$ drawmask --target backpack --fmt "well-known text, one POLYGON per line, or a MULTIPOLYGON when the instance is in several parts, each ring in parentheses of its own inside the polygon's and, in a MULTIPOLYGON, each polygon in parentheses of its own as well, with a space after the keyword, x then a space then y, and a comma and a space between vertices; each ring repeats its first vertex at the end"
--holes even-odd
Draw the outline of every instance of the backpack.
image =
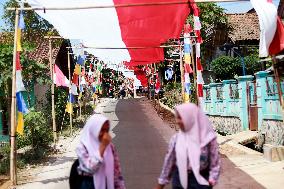
POLYGON ((79 165, 79 160, 77 159, 73 162, 70 173, 69 182, 70 189, 79 189, 81 186, 84 178, 82 177, 84 176, 79 175, 77 169, 77 168, 79 165))

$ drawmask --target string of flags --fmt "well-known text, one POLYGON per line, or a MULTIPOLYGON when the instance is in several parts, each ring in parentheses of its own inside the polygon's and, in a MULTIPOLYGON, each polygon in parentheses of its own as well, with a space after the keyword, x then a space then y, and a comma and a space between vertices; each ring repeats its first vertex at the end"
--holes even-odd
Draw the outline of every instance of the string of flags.
MULTIPOLYGON (((194 27, 195 35, 197 36, 196 41, 196 63, 197 87, 197 92, 200 104, 201 106, 203 99, 203 88, 204 82, 202 74, 203 68, 201 63, 200 46, 200 45, 203 41, 202 42, 201 31, 201 25, 199 17, 199 10, 195 2, 192 5, 193 9, 194 19, 194 27)), ((190 1, 194 2, 193 0, 190 1)))
POLYGON ((189 97, 191 94, 191 92, 190 75, 188 75, 193 73, 193 71, 191 67, 192 61, 191 52, 192 50, 190 38, 190 33, 192 30, 191 26, 188 24, 186 24, 184 30, 184 78, 185 94, 184 98, 185 102, 189 102, 189 97))
POLYGON ((86 55, 83 55, 83 49, 81 53, 77 56, 77 60, 73 73, 72 79, 70 85, 70 93, 68 97, 66 108, 66 112, 71 113, 73 112, 73 105, 75 102, 75 96, 78 96, 78 100, 79 100, 83 97, 83 93, 85 90, 85 88, 91 89, 92 93, 93 91, 93 96, 95 99, 97 94, 102 94, 102 70, 104 66, 104 64, 100 61, 95 63, 94 59, 93 58, 89 66, 89 70, 87 72, 86 69, 87 67, 85 66, 86 60, 86 55))
POLYGON ((16 41, 17 46, 16 53, 16 95, 17 115, 17 128, 16 130, 18 134, 22 135, 24 132, 24 114, 28 113, 29 111, 25 102, 22 92, 27 90, 25 88, 25 87, 23 83, 22 75, 21 70, 22 72, 22 67, 20 61, 20 52, 22 52, 21 38, 22 34, 22 30, 24 30, 25 26, 24 19, 22 11, 20 13, 18 28, 17 33, 17 43, 16 41))

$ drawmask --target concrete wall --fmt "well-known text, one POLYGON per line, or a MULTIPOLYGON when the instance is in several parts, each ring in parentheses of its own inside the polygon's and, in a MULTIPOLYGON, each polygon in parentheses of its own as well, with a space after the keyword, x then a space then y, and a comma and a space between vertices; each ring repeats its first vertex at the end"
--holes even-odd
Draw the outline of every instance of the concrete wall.
POLYGON ((234 134, 238 133, 242 131, 242 127, 241 120, 237 117, 232 117, 214 116, 209 116, 209 118, 213 125, 214 129, 215 130, 223 133, 227 135, 228 134, 234 134))
POLYGON ((259 130, 259 138, 261 138, 263 140, 263 135, 265 136, 265 140, 263 141, 261 142, 264 142, 268 144, 276 145, 276 146, 280 145, 284 145, 284 126, 283 121, 271 120, 263 120, 261 128, 259 130))
POLYGON ((211 83, 208 85, 204 85, 204 92, 205 96, 203 104, 205 113, 209 116, 216 130, 226 134, 232 134, 251 129, 250 128, 250 120, 257 119, 257 129, 259 132, 259 143, 260 147, 264 143, 274 145, 284 145, 284 126, 283 122, 282 111, 279 100, 277 86, 272 75, 265 71, 262 71, 255 74, 255 76, 242 76, 235 80, 225 80, 220 83, 211 83), (255 117, 250 117, 248 107, 257 108, 257 117, 253 115, 255 117))

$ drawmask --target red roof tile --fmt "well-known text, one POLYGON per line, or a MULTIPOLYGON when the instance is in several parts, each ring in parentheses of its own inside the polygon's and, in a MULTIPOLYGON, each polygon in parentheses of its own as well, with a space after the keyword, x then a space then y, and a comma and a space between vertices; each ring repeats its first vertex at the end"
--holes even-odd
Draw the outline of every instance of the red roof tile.
POLYGON ((232 41, 233 43, 237 41, 250 40, 259 40, 260 33, 258 17, 256 13, 254 11, 253 13, 235 14, 228 14, 228 22, 232 29, 228 36, 232 41))

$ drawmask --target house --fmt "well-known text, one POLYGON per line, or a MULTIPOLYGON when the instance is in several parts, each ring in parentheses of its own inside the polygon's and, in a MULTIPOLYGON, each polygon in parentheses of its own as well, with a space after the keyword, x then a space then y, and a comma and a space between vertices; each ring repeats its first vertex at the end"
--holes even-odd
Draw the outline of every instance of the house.
MULTIPOLYGON (((55 59, 55 62, 65 75, 68 76, 68 66, 67 48, 65 47, 71 46, 70 41, 66 40, 57 39, 57 41, 53 43, 53 52, 52 50, 53 59, 55 59)), ((24 97, 29 107, 33 107, 40 102, 46 102, 46 93, 50 87, 49 85, 40 85, 36 83, 29 83, 29 91, 24 94, 24 97)), ((34 51, 28 54, 29 59, 36 61, 36 62, 44 64, 48 66, 49 64, 49 43, 48 39, 40 38, 36 41, 36 47, 34 51)), ((0 141, 5 141, 9 140, 9 126, 10 122, 9 115, 9 103, 0 103, 0 141)), ((12 40, 12 37, 7 37, 7 32, 0 34, 0 44, 5 44, 12 40)), ((70 59, 71 70, 73 70, 75 66, 73 62, 73 58, 70 59)), ((4 94, 0 89, 0 96, 4 94)), ((48 71, 46 74, 50 75, 48 71)))
POLYGON ((203 56, 206 62, 206 68, 210 71, 210 62, 221 55, 225 55, 234 57, 241 56, 245 56, 251 53, 251 51, 258 48, 259 42, 259 36, 260 32, 259 28, 258 17, 255 11, 248 11, 250 12, 239 14, 227 14, 228 22, 228 26, 212 26, 207 29, 206 33, 207 37, 204 43, 205 49, 206 49, 203 56))

